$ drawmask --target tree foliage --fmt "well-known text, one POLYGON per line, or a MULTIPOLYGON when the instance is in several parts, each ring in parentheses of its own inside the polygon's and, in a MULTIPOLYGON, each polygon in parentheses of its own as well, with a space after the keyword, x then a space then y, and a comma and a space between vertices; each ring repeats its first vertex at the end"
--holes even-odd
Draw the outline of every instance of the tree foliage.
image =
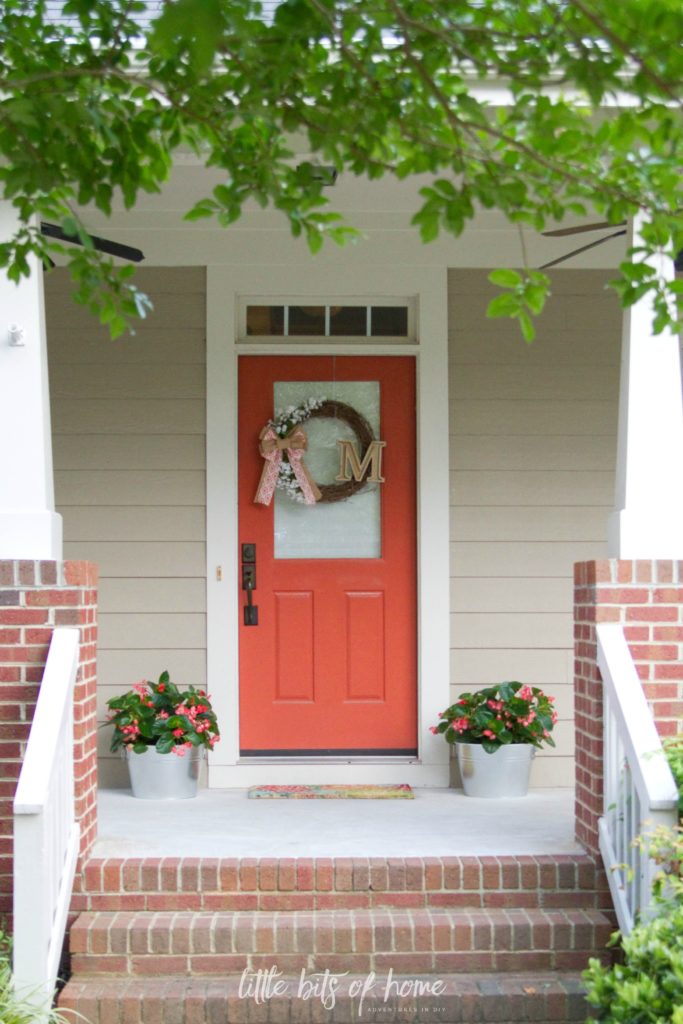
MULTIPOLYGON (((225 180, 188 212, 188 218, 216 217, 226 227, 238 219, 247 199, 278 209, 315 252, 326 237, 342 244, 354 232, 328 206, 315 170, 316 162, 367 177, 428 175, 414 220, 424 242, 445 231, 458 236, 481 208, 498 209, 513 223, 539 230, 567 216, 598 215, 614 225, 642 210, 648 218, 641 243, 622 265, 618 289, 624 305, 653 290, 658 330, 675 319, 681 284, 660 282, 648 259, 659 250, 673 255, 683 249, 682 187, 683 7, 679 0, 417 0, 282 0, 271 19, 264 18, 258 0, 168 0, 157 19, 141 28, 145 5, 137 0, 66 0, 62 25, 48 21, 46 0, 0 0, 0 192, 18 208, 23 225, 16 237, 0 246, 0 263, 14 279, 27 272, 26 254, 66 249, 79 294, 117 334, 143 306, 126 269, 116 268, 92 247, 77 210, 90 204, 108 215, 117 193, 132 208, 140 193, 160 190, 179 147, 190 147, 206 164, 223 170, 225 180), (41 237, 31 215, 57 222, 87 243, 81 250, 41 237)), ((531 316, 542 308, 547 288, 546 277, 524 266, 498 274, 495 282, 504 289, 491 314, 517 317, 527 338, 533 335, 531 316)))

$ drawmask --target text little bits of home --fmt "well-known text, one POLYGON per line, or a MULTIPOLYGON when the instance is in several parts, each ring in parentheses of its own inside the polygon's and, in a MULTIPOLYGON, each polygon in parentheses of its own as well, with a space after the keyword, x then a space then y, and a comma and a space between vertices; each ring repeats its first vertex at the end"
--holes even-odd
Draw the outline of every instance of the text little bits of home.
MULTIPOLYGON (((340 994, 343 981, 351 972, 333 973, 327 969, 320 972, 308 972, 305 968, 301 969, 298 981, 283 977, 284 973, 273 966, 267 970, 263 969, 255 970, 245 969, 242 973, 239 986, 239 997, 253 999, 258 1006, 273 998, 292 995, 305 1001, 319 1000, 325 1009, 333 1009, 340 994)), ((392 967, 385 978, 378 978, 374 972, 370 972, 364 977, 355 977, 344 989, 344 994, 359 999, 358 1014, 362 1015, 364 999, 370 994, 385 1003, 392 997, 411 998, 438 996, 445 992, 445 982, 439 979, 405 978, 394 979, 392 967)))

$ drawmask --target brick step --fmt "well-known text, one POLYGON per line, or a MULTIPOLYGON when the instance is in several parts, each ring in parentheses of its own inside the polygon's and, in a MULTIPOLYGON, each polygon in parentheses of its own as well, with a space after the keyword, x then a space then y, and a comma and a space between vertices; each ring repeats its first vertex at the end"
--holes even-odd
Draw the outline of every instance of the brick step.
POLYGON ((586 853, 551 856, 451 857, 419 858, 262 858, 223 859, 209 858, 92 858, 86 865, 81 890, 74 895, 72 910, 84 910, 235 910, 290 911, 400 907, 476 907, 611 908, 605 872, 586 853))
POLYGON ((503 975, 495 974, 460 975, 440 978, 382 972, 371 978, 364 974, 335 979, 334 1005, 324 1006, 323 995, 329 1000, 331 978, 324 993, 306 991, 313 979, 309 975, 277 978, 283 986, 277 995, 261 986, 262 1002, 246 989, 248 978, 165 977, 152 979, 90 977, 71 979, 60 995, 59 1009, 76 1011, 92 1024, 234 1024, 256 1021, 260 1024, 356 1022, 366 1024, 381 1022, 463 1024, 498 1021, 506 1024, 533 1021, 537 1024, 555 1024, 586 1020, 587 1011, 579 974, 536 972, 503 975), (360 994, 365 986, 364 1002, 360 1008, 360 994))
POLYGON ((273 968, 294 974, 302 969, 363 972, 393 970, 405 973, 548 970, 581 970, 596 951, 603 950, 613 929, 607 917, 595 909, 472 909, 423 908, 408 910, 376 910, 330 911, 325 913, 271 912, 84 913, 73 925, 70 937, 71 965, 74 976, 102 973, 140 976, 198 974, 226 975, 273 968))

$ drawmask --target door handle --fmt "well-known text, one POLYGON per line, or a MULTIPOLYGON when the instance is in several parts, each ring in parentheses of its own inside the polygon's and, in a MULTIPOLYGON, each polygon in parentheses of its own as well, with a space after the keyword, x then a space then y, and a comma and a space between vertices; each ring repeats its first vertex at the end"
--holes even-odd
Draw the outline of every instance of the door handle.
POLYGON ((258 626, 258 608, 253 602, 253 593, 256 587, 255 545, 249 545, 245 544, 241 546, 243 559, 242 566, 242 589, 246 591, 247 597, 247 603, 244 607, 244 626, 258 626), (252 559, 246 560, 245 555, 250 555, 252 559))

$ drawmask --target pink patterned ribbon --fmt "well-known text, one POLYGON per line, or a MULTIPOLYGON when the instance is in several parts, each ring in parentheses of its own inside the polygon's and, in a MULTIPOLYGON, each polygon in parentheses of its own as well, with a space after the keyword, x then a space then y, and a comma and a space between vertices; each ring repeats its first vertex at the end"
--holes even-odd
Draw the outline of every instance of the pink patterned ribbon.
POLYGON ((304 497, 304 503, 309 505, 314 504, 320 499, 321 493, 309 473, 303 460, 303 455, 307 448, 307 437, 301 426, 296 426, 283 438, 278 436, 272 426, 265 426, 259 437, 259 450, 265 461, 254 502, 269 505, 273 496, 284 451, 286 451, 295 476, 304 497))

